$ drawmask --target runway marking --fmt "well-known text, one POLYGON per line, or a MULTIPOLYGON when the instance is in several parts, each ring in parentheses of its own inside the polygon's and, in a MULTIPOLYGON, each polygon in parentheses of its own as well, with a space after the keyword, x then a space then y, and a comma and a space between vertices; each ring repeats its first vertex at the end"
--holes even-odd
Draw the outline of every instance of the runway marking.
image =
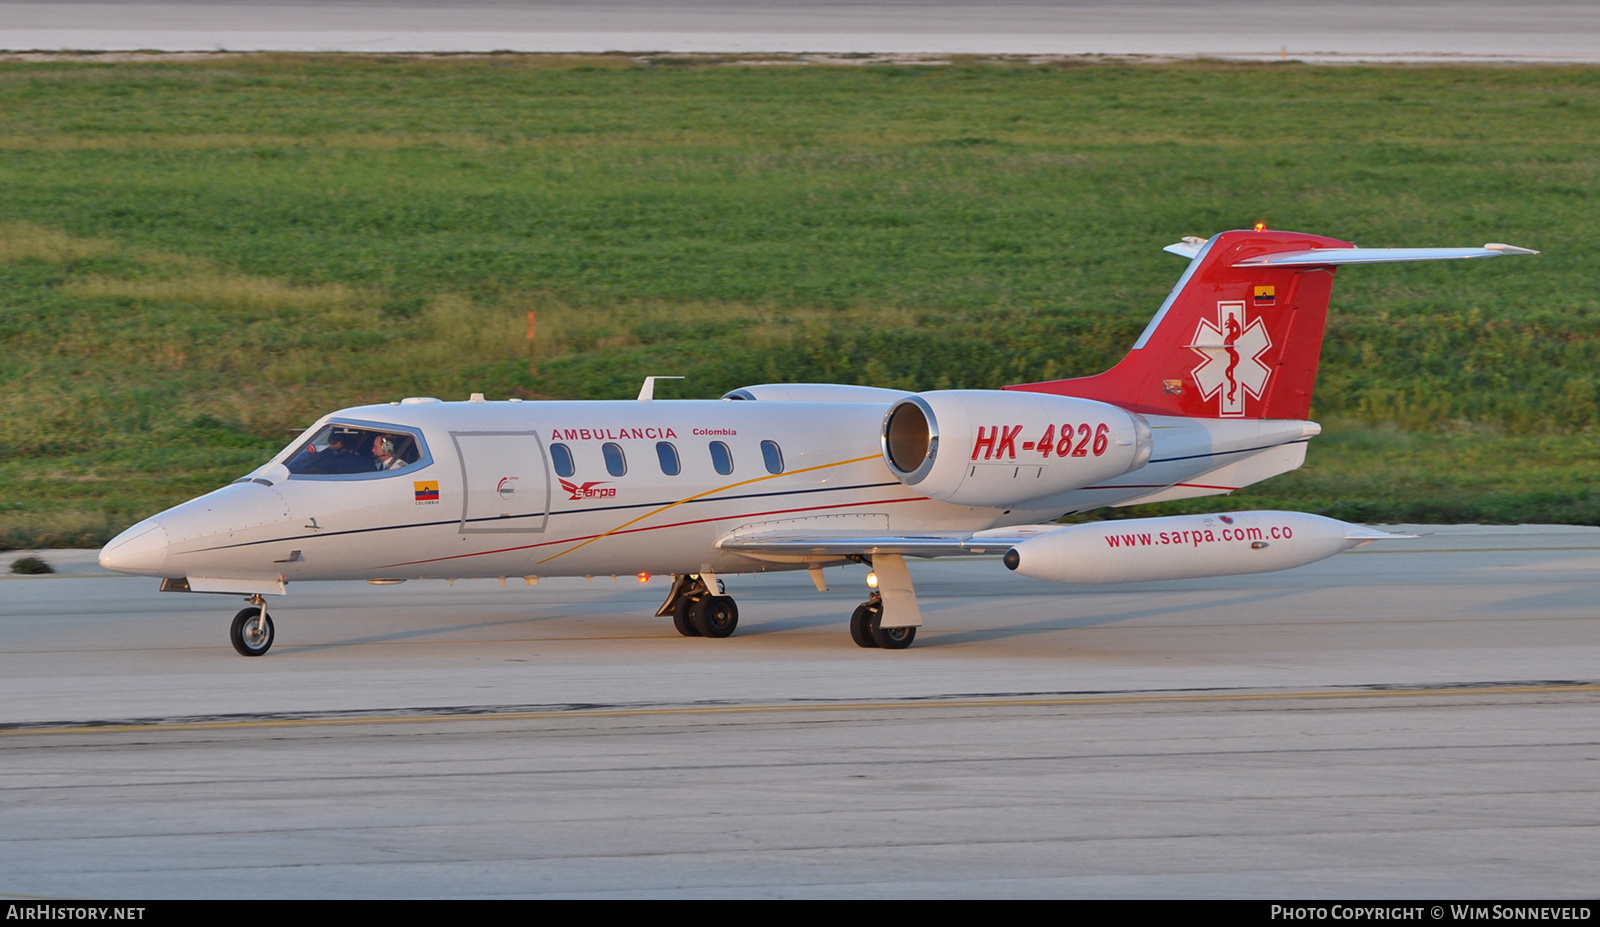
POLYGON ((1303 700, 1337 700, 1431 696, 1553 694, 1600 692, 1600 683, 1565 683, 1375 688, 1346 691, 1242 692, 1212 692, 1191 694, 1091 695, 1044 697, 1027 696, 849 701, 817 703, 632 707, 582 707, 530 710, 478 710, 470 707, 442 708, 435 713, 384 714, 379 711, 359 716, 327 717, 255 718, 154 722, 112 722, 100 721, 34 726, 29 722, 0 725, 0 736, 175 731, 234 730, 485 720, 500 721, 632 717, 726 715, 766 713, 880 711, 915 709, 1064 707, 1113 705, 1227 703, 1303 700))

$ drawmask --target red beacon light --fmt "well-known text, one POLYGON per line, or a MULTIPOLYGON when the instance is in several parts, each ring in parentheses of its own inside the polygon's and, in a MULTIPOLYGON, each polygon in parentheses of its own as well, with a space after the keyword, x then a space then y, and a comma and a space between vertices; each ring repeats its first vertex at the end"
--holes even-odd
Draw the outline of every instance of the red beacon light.
POLYGON ((1265 230, 1265 226, 1264 222, 1257 222, 1254 226, 1254 231, 1259 233, 1265 230))
POLYGON ((647 572, 641 572, 637 574, 637 578, 640 583, 647 583, 650 579, 652 575, 647 572))

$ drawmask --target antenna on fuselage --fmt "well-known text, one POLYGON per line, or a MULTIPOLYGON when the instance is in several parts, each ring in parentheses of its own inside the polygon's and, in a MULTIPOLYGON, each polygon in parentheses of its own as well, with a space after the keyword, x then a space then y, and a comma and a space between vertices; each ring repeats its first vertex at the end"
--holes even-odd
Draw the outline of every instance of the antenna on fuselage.
POLYGON ((637 398, 639 402, 649 402, 653 401, 653 393, 655 381, 662 379, 684 379, 684 376, 646 376, 644 380, 643 384, 637 398))

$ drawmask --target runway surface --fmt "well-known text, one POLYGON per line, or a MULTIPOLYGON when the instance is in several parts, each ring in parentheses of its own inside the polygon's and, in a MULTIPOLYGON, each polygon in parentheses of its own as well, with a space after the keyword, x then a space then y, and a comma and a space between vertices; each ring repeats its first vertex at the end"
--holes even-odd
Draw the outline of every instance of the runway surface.
POLYGON ((1001 0, 886 0, 789 2, 782 0, 466 0, 454 3, 435 0, 200 0, 0 0, 0 50, 172 51, 545 52, 624 52, 884 54, 1120 55, 1338 61, 1600 61, 1600 5, 1587 0, 1529 0, 1514 4, 1480 0, 1338 0, 1315 4, 1282 3, 1277 0, 1001 0))
POLYGON ((1059 587, 1014 577, 993 560, 913 564, 927 623, 910 651, 864 651, 850 643, 843 619, 864 594, 863 569, 828 570, 832 591, 816 593, 805 574, 726 578, 742 609, 739 634, 724 641, 682 638, 653 613, 665 581, 557 580, 502 589, 493 581, 298 586, 273 603, 279 640, 266 658, 238 658, 225 641, 233 597, 159 594, 150 581, 102 574, 89 553, 45 552, 63 572, 0 581, 0 897, 935 896, 1593 897, 1600 888, 1600 529, 1442 528, 1282 574, 1116 587, 1059 587))

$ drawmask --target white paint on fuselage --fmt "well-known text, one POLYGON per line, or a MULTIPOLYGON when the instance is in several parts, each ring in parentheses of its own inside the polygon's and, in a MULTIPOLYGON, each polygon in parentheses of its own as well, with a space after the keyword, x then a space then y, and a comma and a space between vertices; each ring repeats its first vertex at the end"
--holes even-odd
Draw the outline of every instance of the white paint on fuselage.
MULTIPOLYGON (((421 429, 431 453, 432 464, 359 479, 288 477, 269 486, 243 481, 154 517, 155 522, 179 524, 184 541, 172 544, 164 568, 165 575, 253 575, 307 579, 570 575, 762 570, 773 566, 715 549, 717 537, 753 522, 844 512, 882 516, 891 531, 964 533, 997 524, 1001 511, 935 503, 898 483, 881 460, 877 435, 887 404, 699 401, 612 402, 450 403, 359 407, 338 412, 323 421, 378 423, 421 429), (591 490, 586 494, 563 490, 558 475, 545 472, 546 460, 531 461, 518 482, 548 484, 549 511, 540 531, 468 521, 463 532, 463 481, 482 477, 463 467, 453 435, 486 432, 533 432, 548 459, 551 442, 570 447, 577 469, 566 481, 591 490), (260 511, 266 498, 284 502, 285 515, 275 523, 237 527, 229 512, 260 511), (607 472, 601 445, 613 442, 622 448, 628 468, 620 477, 607 472), (657 457, 657 441, 673 443, 682 467, 677 475, 665 475, 657 457), (709 448, 712 441, 725 442, 733 456, 732 474, 716 473, 709 448), (760 444, 771 439, 782 449, 784 472, 768 473, 760 444), (438 499, 418 502, 415 483, 438 482, 438 499)), ((272 474, 298 442, 255 474, 272 474)))
MULTIPOLYGON (((161 563, 125 570, 153 575, 298 580, 657 574, 804 568, 804 563, 769 563, 717 549, 718 538, 765 524, 811 519, 828 524, 871 524, 873 534, 962 536, 986 528, 1049 521, 1065 512, 1115 504, 1211 470, 1267 445, 1304 439, 1308 424, 1151 418, 1157 440, 1151 464, 1105 485, 1060 494, 1009 510, 954 505, 931 500, 896 480, 882 458, 879 436, 887 402, 701 401, 472 402, 380 405, 352 408, 324 417, 307 436, 327 421, 420 430, 432 459, 425 465, 353 477, 289 475, 283 464, 305 436, 247 478, 154 517, 124 533, 131 539, 159 524, 168 541, 161 563), (500 454, 489 473, 468 449, 494 443, 484 435, 510 435, 531 459, 519 462, 500 454), (591 492, 565 490, 549 463, 552 442, 570 447, 576 469, 566 482, 591 492), (497 518, 485 481, 512 478, 506 513, 497 518), (601 445, 614 442, 624 451, 628 469, 620 476, 608 473, 601 445), (732 474, 716 473, 709 448, 712 441, 725 442, 733 456, 732 474), (677 476, 662 472, 656 442, 672 442, 682 466, 677 476), (773 475, 765 467, 760 443, 769 439, 782 449, 784 471, 773 475), (437 483, 437 499, 419 499, 419 484, 437 483), (463 510, 468 488, 478 491, 473 512, 463 510)), ((119 541, 112 541, 105 562, 113 564, 119 541)))

